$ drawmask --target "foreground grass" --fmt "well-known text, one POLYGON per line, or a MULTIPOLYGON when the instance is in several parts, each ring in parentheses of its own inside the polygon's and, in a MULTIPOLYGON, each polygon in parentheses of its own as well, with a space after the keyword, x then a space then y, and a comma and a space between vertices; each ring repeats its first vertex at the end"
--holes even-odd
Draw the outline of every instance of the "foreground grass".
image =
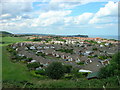
POLYGON ((5 45, 2 49, 2 54, 3 52, 2 57, 2 68, 3 80, 19 80, 17 81, 24 80, 30 80, 34 77, 31 77, 29 72, 28 72, 27 68, 24 64, 18 63, 12 63, 10 60, 10 56, 8 52, 7 53, 5 45))

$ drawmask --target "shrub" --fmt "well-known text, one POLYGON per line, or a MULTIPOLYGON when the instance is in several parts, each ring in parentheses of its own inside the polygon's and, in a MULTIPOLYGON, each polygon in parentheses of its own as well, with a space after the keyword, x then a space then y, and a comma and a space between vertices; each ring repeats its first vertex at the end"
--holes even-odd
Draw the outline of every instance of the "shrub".
POLYGON ((65 70, 64 66, 59 62, 52 62, 46 69, 46 73, 48 76, 49 77, 53 79, 60 79, 63 75, 64 77, 65 70))
POLYGON ((64 65, 65 69, 65 73, 71 73, 72 67, 71 65, 64 65))
POLYGON ((40 39, 35 38, 35 39, 32 40, 34 41, 43 41, 40 39))
POLYGON ((104 60, 110 57, 104 56, 98 56, 99 59, 104 60))
POLYGON ((38 78, 45 79, 46 77, 46 76, 38 74, 35 74, 37 73, 33 70, 29 72, 31 73, 31 75, 38 78))
POLYGON ((93 48, 94 51, 97 51, 99 49, 97 48, 93 48))
POLYGON ((27 64, 27 67, 30 69, 34 69, 40 66, 40 63, 36 62, 32 63, 27 64))
POLYGON ((94 57, 98 57, 98 55, 94 55, 94 57))
POLYGON ((88 56, 88 58, 94 58, 94 56, 88 56))
POLYGON ((84 65, 84 62, 78 62, 80 63, 76 63, 79 65, 84 65))
POLYGON ((69 79, 73 78, 74 76, 71 74, 66 74, 64 77, 64 78, 69 79))
POLYGON ((36 70, 35 73, 38 74, 42 75, 46 75, 46 74, 45 70, 41 69, 42 70, 36 70))

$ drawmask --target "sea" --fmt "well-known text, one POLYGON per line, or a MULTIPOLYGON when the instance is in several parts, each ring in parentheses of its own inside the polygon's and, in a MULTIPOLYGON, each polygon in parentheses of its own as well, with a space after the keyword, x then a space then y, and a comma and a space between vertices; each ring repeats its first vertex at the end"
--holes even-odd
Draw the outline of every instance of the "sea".
POLYGON ((114 36, 116 35, 87 35, 92 38, 98 37, 106 39, 111 39, 120 40, 120 36, 116 36, 118 35, 114 36))

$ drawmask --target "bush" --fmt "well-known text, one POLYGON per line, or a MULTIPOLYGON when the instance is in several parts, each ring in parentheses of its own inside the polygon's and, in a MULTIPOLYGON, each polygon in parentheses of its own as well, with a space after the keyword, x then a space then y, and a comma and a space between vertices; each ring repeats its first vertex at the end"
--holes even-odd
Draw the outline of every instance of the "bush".
POLYGON ((65 73, 71 73, 72 67, 71 65, 64 65, 65 69, 65 73))
POLYGON ((106 56, 98 56, 99 59, 104 60, 110 57, 106 56))
POLYGON ((32 40, 34 41, 43 41, 40 39, 35 38, 35 39, 32 40))
POLYGON ((38 78, 45 79, 46 77, 46 76, 38 74, 35 74, 37 73, 33 70, 34 71, 30 71, 31 75, 38 78))
POLYGON ((27 58, 27 61, 29 62, 34 59, 30 58, 27 58))
POLYGON ((97 48, 93 48, 94 51, 97 51, 99 49, 97 48))
POLYGON ((36 62, 32 63, 27 64, 27 67, 30 69, 34 69, 40 66, 40 63, 36 62))
POLYGON ((78 62, 80 63, 76 63, 79 65, 84 65, 84 62, 78 62))
POLYGON ((74 77, 72 74, 67 74, 63 77, 66 79, 70 79, 74 77))
POLYGON ((88 56, 88 58, 94 58, 94 56, 88 56))
POLYGON ((46 74, 45 70, 41 69, 42 70, 36 70, 35 73, 38 74, 42 75, 46 75, 46 74))
POLYGON ((48 76, 49 77, 53 79, 59 79, 63 76, 64 76, 65 71, 65 67, 59 62, 52 62, 46 69, 46 73, 48 76))

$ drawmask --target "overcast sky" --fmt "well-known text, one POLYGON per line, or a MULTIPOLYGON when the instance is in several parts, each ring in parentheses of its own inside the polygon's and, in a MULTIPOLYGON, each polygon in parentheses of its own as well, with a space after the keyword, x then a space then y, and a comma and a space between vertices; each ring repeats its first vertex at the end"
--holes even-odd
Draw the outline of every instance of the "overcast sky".
POLYGON ((0 28, 1 32, 3 30, 9 31, 15 33, 30 33, 49 34, 68 35, 73 34, 77 34, 96 35, 117 35, 118 33, 118 1, 120 0, 20 0, 0 0, 0 8, 2 8, 2 12, 0 12, 0 28))

